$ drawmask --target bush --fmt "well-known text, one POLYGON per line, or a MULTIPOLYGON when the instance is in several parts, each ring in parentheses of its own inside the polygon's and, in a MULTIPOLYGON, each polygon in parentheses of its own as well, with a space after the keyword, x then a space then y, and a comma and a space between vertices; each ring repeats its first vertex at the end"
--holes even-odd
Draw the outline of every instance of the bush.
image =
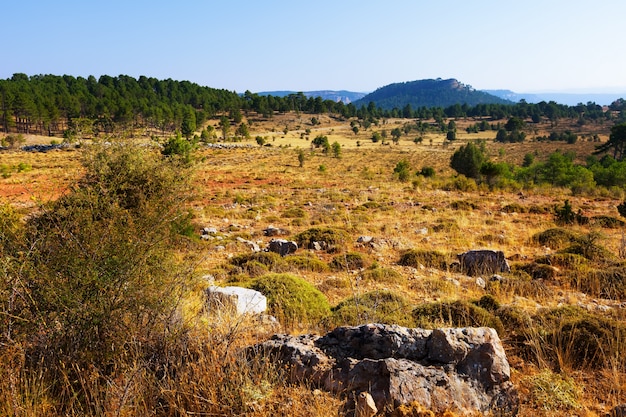
POLYGON ((394 176, 396 176, 400 182, 405 182, 409 180, 411 174, 410 171, 410 165, 409 163, 405 158, 397 163, 394 169, 394 176))
POLYGON ((319 273, 328 271, 329 267, 326 263, 319 259, 313 256, 291 255, 283 258, 284 262, 288 265, 290 270, 295 269, 300 271, 319 272, 319 273))
POLYGON ((251 265, 254 266, 254 263, 261 264, 271 271, 274 272, 284 272, 288 270, 287 265, 283 257, 276 253, 272 252, 258 252, 254 253, 248 253, 235 256, 230 261, 231 264, 245 269, 251 265))
POLYGON ((413 321, 410 315, 410 305, 406 299, 399 295, 390 291, 372 291, 359 296, 352 297, 341 302, 337 306, 332 309, 332 324, 337 325, 356 325, 374 322, 388 324, 395 324, 408 327, 413 327, 413 321))
POLYGON ((398 263, 399 265, 417 268, 421 265, 430 268, 436 268, 446 270, 450 262, 448 256, 439 252, 430 250, 420 250, 412 249, 403 253, 398 263))
POLYGON ((468 302, 459 300, 452 302, 439 302, 424 304, 417 307, 412 311, 413 318, 417 327, 429 328, 446 327, 490 327, 495 329, 499 335, 504 335, 504 328, 502 323, 498 317, 483 308, 468 302))
POLYGON ((326 297, 318 290, 304 279, 288 274, 269 274, 255 279, 246 286, 252 289, 257 290, 267 297, 269 313, 278 318, 279 322, 289 327, 295 327, 302 325, 311 324, 315 325, 330 314, 330 306, 326 297))
MULTIPOLYGON (((91 148, 84 155, 85 174, 69 193, 46 205, 24 225, 19 244, 2 242, 4 259, 18 259, 21 265, 17 275, 8 275, 21 283, 12 289, 16 302, 8 304, 0 300, 4 310, 3 320, 20 319, 4 328, 12 328, 12 341, 26 347, 24 354, 25 362, 39 377, 45 379, 46 391, 61 404, 76 404, 79 409, 94 411, 92 400, 99 404, 102 399, 92 398, 85 391, 85 370, 89 369, 90 375, 106 377, 133 354, 139 362, 151 356, 160 338, 174 338, 180 329, 180 324, 173 320, 179 299, 188 282, 187 270, 177 262, 174 252, 182 240, 172 226, 172 221, 186 216, 181 206, 185 200, 188 171, 180 165, 142 147, 114 144, 109 146, 91 148)), ((0 274, 6 274, 7 263, 3 262, 0 274)))
POLYGON ((398 272, 393 269, 381 267, 376 264, 374 264, 362 272, 361 276, 363 280, 368 281, 372 281, 380 283, 401 283, 405 281, 405 278, 398 272))
POLYGON ((566 229, 558 228, 552 228, 536 234, 531 237, 532 241, 536 242, 541 245, 549 247, 553 249, 559 249, 577 241, 578 241, 579 237, 575 234, 566 229))
POLYGON ((350 252, 345 254, 335 256, 330 263, 330 267, 335 270, 355 270, 360 269, 365 267, 367 262, 364 256, 357 252, 350 252))
POLYGON ((288 218, 305 218, 307 214, 305 210, 299 207, 292 207, 288 209, 287 209, 282 213, 283 217, 288 218))
POLYGON ((451 158, 450 165, 456 172, 465 176, 468 178, 479 179, 480 177, 480 169, 486 158, 483 150, 472 143, 469 143, 464 146, 462 146, 456 151, 454 153, 451 158))
POLYGON ((550 411, 561 410, 561 411, 578 409, 581 408, 580 400, 582 392, 572 379, 555 373, 547 368, 536 374, 524 377, 522 383, 529 387, 530 401, 533 406, 539 409, 550 411))
POLYGON ((418 174, 427 178, 431 178, 435 176, 436 174, 436 172, 434 168, 429 166, 425 166, 427 167, 423 167, 418 173, 418 174))
POLYGON ((598 226, 604 228, 608 228, 613 229, 625 227, 626 223, 622 220, 614 217, 608 216, 595 216, 591 218, 591 222, 594 226, 598 226))
POLYGON ((304 231, 296 235, 294 239, 299 246, 305 248, 311 248, 314 242, 322 243, 328 249, 332 249, 343 242, 347 241, 348 237, 346 232, 340 230, 329 228, 319 228, 315 227, 304 231))

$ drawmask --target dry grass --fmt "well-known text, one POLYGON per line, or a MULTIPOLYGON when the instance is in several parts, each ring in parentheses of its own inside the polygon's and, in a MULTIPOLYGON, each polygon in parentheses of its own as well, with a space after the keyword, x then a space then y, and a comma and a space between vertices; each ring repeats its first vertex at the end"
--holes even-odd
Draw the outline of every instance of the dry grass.
MULTIPOLYGON (((506 256, 525 264, 554 250, 532 240, 532 236, 556 226, 550 211, 535 213, 529 208, 558 206, 567 198, 587 215, 617 216, 615 207, 620 201, 610 196, 573 196, 565 190, 539 188, 525 191, 522 199, 517 190, 491 192, 481 188, 467 193, 446 186, 452 173, 448 165, 451 154, 465 139, 492 138, 496 132, 467 134, 461 129, 475 121, 457 121, 459 144, 443 145, 444 135, 427 134, 421 144, 412 143, 416 133, 401 138, 399 145, 374 144, 370 139, 373 130, 390 129, 404 122, 396 119, 353 135, 348 123, 320 115, 321 125, 310 126, 310 116, 289 114, 251 122, 251 137, 264 136, 272 146, 246 149, 200 149, 193 202, 189 205, 197 231, 206 226, 218 228, 220 238, 189 246, 205 254, 197 273, 212 273, 219 282, 234 279, 228 266, 232 257, 250 251, 235 239, 238 235, 265 244, 269 239, 261 231, 270 225, 290 230, 290 237, 314 227, 333 227, 349 236, 330 253, 316 252, 309 255, 328 265, 334 257, 358 252, 381 268, 379 275, 345 268, 319 268, 294 272, 321 290, 332 305, 375 291, 390 291, 401 294, 408 303, 473 301, 490 292, 504 305, 529 315, 561 305, 579 304, 592 312, 624 322, 624 314, 618 300, 591 299, 559 278, 553 282, 532 282, 515 276, 507 277, 508 282, 483 288, 472 278, 429 264, 399 265, 401 254, 410 249, 454 255, 469 249, 484 248, 503 250, 506 256), (428 165, 434 168, 437 176, 403 183, 393 179, 393 168, 402 158, 408 161, 413 173, 428 165), (341 159, 324 155, 318 150, 311 150, 310 141, 320 133, 343 146, 341 159), (296 149, 305 149, 304 167, 299 167, 296 149), (372 244, 357 244, 358 236, 373 236, 372 244), (454 202, 471 202, 470 209, 460 209, 454 202), (312 129, 308 140, 301 136, 307 128, 312 129), (504 208, 513 205, 523 208, 514 212, 504 208)), ((144 415, 156 410, 163 415, 205 413, 209 415, 334 415, 342 400, 309 388, 284 385, 278 370, 259 363, 251 367, 234 349, 270 335, 251 323, 214 321, 205 317, 190 324, 192 341, 187 352, 195 360, 177 363, 177 376, 154 382, 139 363, 106 380, 102 415, 144 415)), ((574 372, 575 364, 561 363, 563 375, 541 372, 531 364, 537 360, 524 354, 512 338, 503 337, 513 368, 513 377, 523 396, 521 416, 556 416, 543 399, 546 383, 563 395, 561 410, 592 416, 626 400, 626 370, 619 358, 608 358, 605 366, 583 373, 574 372)), ((1 163, 16 167, 21 161, 33 169, 0 179, 0 201, 8 201, 27 215, 38 201, 57 198, 80 172, 78 150, 40 154, 12 152, 0 153, 1 163)), ((28 374, 20 364, 21 352, 2 350, 2 363, 16 366, 0 366, 0 415, 53 415, 58 412, 53 398, 48 398, 42 375, 28 374)), ((528 142, 517 144, 486 144, 493 159, 520 164, 525 154, 536 152, 541 157, 557 149, 574 150, 582 161, 595 145, 584 140, 574 144, 528 142)), ((600 244, 616 255, 622 242, 620 230, 605 230, 600 244)), ((581 236, 596 231, 592 226, 577 226, 568 228, 581 236)), ((85 389, 103 390, 87 383, 99 378, 85 371, 85 389)), ((535 341, 542 341, 542 334, 535 334, 535 341)), ((190 321, 198 315, 189 313, 190 321)))

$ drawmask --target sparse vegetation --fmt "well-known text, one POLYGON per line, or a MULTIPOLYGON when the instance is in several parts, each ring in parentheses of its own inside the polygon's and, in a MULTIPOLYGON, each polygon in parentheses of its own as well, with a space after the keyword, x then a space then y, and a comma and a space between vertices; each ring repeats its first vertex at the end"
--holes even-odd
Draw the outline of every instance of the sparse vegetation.
MULTIPOLYGON (((549 119, 507 115, 490 120, 452 109, 425 120, 400 119, 366 109, 359 114, 316 112, 314 126, 304 104, 301 113, 269 108, 236 112, 227 107, 212 115, 198 113, 196 129, 203 142, 195 144, 186 163, 177 146, 194 142, 189 112, 184 133, 170 152, 161 152, 174 131, 146 128, 161 139, 143 138, 138 128, 125 142, 139 145, 123 158, 115 156, 119 145, 101 129, 92 141, 116 143, 94 149, 90 141, 52 152, 28 153, 15 148, 1 150, 4 179, 0 177, 0 273, 1 281, 0 415, 115 415, 184 414, 247 415, 334 415, 344 399, 325 393, 311 395, 310 387, 286 384, 280 369, 243 357, 241 349, 278 331, 312 332, 339 325, 376 321, 411 326, 490 325, 498 330, 511 363, 513 383, 520 389, 520 417, 581 413, 602 415, 626 400, 624 354, 624 281, 622 222, 617 217, 624 200, 623 162, 607 155, 590 156, 609 136, 613 119, 579 125, 561 116, 553 128, 549 119), (250 319, 207 314, 202 298, 208 281, 195 278, 206 275, 219 285, 243 285, 263 291, 282 329, 250 319), (457 253, 482 246, 505 251, 513 272, 469 278, 450 266, 457 253), (470 142, 498 167, 481 164, 476 179, 457 174, 450 165, 453 153, 470 142), (262 250, 272 237, 262 232, 270 224, 284 230, 278 237, 298 242, 298 252, 284 256, 262 250), (524 120, 524 142, 493 143, 498 131, 513 116, 524 120), (341 158, 332 158, 332 145, 324 154, 310 144, 320 135, 341 146, 341 158), (392 179, 399 160, 406 162, 411 185, 392 179), (576 143, 549 140, 551 129, 576 134, 576 143), (445 141, 452 117, 457 136, 454 142, 445 141), (245 122, 251 139, 236 130, 245 122), (255 145, 257 135, 273 147, 255 145), (394 137, 397 145, 379 146, 394 137), (261 252, 251 251, 252 241, 260 246, 261 252), (217 232, 200 235, 205 226, 217 232), (241 143, 212 143, 224 139, 241 143)), ((26 146, 38 139, 25 134, 26 146)))

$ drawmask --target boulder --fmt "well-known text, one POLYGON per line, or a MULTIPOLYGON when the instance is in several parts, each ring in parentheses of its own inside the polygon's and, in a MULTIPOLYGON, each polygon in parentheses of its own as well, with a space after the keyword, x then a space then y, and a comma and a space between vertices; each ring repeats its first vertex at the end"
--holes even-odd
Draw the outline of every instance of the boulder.
POLYGON ((510 267, 502 251, 490 250, 471 250, 457 255, 458 262, 459 262, 461 271, 468 275, 473 276, 484 274, 491 274, 503 272, 510 272, 510 267))
POLYGON ((382 412, 389 412, 402 406, 407 407, 418 404, 439 414, 447 410, 464 415, 483 414, 516 415, 518 411, 517 393, 510 380, 510 368, 500 340, 493 328, 448 328, 432 330, 406 328, 394 325, 370 324, 355 327, 340 327, 322 337, 314 335, 276 335, 271 340, 251 348, 251 352, 262 353, 278 360, 289 367, 294 380, 313 384, 332 392, 351 393, 354 399, 348 408, 364 415, 376 409, 382 412), (373 407, 367 406, 369 394, 373 402, 373 407))
POLYGON ((288 241, 283 239, 273 239, 269 242, 267 250, 273 252, 280 254, 281 256, 285 256, 289 254, 297 251, 298 247, 297 243, 292 241, 288 241))
POLYGON ((245 288, 233 286, 224 287, 210 286, 206 291, 208 310, 232 313, 239 315, 248 314, 263 314, 267 309, 267 300, 265 296, 257 291, 245 288))

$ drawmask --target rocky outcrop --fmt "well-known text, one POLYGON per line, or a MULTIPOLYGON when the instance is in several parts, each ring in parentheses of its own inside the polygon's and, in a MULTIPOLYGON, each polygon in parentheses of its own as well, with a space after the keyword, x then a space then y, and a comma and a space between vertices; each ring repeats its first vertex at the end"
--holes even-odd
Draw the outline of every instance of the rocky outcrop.
POLYGON ((510 267, 502 251, 490 250, 471 250, 457 255, 458 263, 461 271, 468 275, 473 276, 484 274, 491 274, 511 271, 510 267))
MULTIPOLYGON (((352 398, 359 398, 360 393, 369 393, 379 411, 389 412, 403 405, 418 404, 439 414, 447 410, 465 414, 484 414, 517 415, 518 404, 517 393, 510 380, 510 368, 497 333, 492 328, 451 328, 431 330, 405 328, 393 325, 370 324, 356 327, 340 327, 324 336, 306 335, 295 336, 285 335, 276 335, 266 342, 251 348, 251 353, 268 355, 289 367, 292 380, 312 383, 329 391, 341 393, 353 393, 352 398)), ((352 404, 352 410, 359 404, 352 404)))

